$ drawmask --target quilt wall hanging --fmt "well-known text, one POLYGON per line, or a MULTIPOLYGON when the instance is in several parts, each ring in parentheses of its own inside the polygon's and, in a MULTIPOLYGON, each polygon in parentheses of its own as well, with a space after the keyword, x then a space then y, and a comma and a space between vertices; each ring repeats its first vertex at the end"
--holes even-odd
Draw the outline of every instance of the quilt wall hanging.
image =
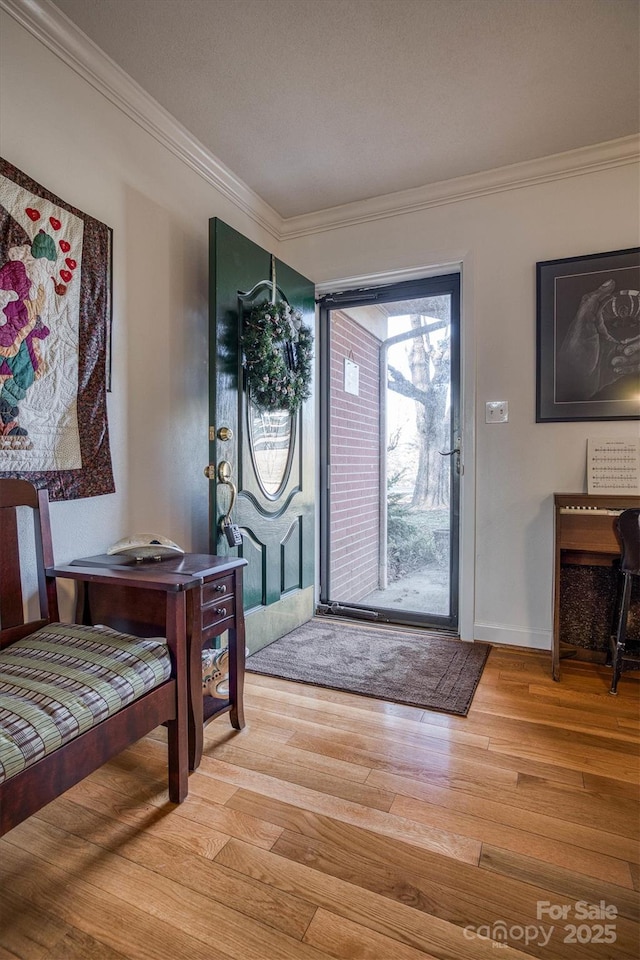
POLYGON ((110 453, 106 406, 107 366, 110 337, 111 290, 111 229, 59 199, 0 157, 0 476, 28 479, 40 487, 47 486, 51 500, 65 500, 115 492, 110 453))

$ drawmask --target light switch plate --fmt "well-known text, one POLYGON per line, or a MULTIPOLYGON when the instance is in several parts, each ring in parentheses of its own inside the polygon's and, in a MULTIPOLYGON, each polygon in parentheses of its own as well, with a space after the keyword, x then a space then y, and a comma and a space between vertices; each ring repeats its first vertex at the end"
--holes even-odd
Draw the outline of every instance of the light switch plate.
POLYGON ((508 422, 508 401, 488 401, 486 404, 486 412, 485 423, 501 423, 508 422))

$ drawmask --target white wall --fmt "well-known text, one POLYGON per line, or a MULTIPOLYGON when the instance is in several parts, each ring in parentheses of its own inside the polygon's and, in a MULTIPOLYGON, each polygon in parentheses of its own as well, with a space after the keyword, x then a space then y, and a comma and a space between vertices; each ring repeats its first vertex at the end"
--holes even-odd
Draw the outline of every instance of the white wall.
POLYGON ((108 396, 108 414, 116 490, 114 495, 53 504, 51 513, 55 553, 58 563, 104 551, 111 542, 132 532, 159 532, 191 550, 208 551, 208 483, 202 472, 208 461, 208 219, 216 215, 267 249, 274 249, 273 238, 97 92, 10 17, 0 13, 1 110, 0 115, 0 154, 59 197, 114 228, 113 287, 114 291, 112 391, 108 396))
MULTIPOLYGON (((7 15, 0 13, 0 150, 2 155, 51 191, 114 228, 113 390, 107 401, 117 494, 52 505, 54 547, 58 562, 103 551, 114 539, 136 531, 155 530, 196 551, 208 548, 208 489, 202 471, 207 461, 208 218, 218 216, 317 281, 462 260, 467 435, 476 443, 477 455, 468 465, 467 477, 475 480, 475 530, 466 530, 467 543, 475 541, 477 556, 467 557, 463 602, 471 603, 470 628, 479 639, 547 646, 551 631, 552 492, 585 490, 586 437, 625 434, 638 429, 635 423, 535 424, 535 261, 639 245, 639 197, 638 167, 623 166, 289 240, 279 246, 256 223, 127 117, 7 15), (511 417, 507 425, 484 425, 484 401, 507 398, 511 417)), ((474 489, 468 486, 466 517, 474 489)))
POLYGON ((638 422, 535 423, 536 317, 535 262, 637 246, 640 242, 640 179, 637 165, 628 165, 380 219, 288 240, 282 245, 282 257, 323 285, 330 280, 458 261, 463 261, 463 340, 467 340, 464 405, 467 446, 466 488, 463 492, 463 549, 462 636, 499 642, 549 647, 552 628, 553 492, 586 492, 586 437, 638 435, 638 422), (509 400, 509 423, 485 425, 484 405, 487 400, 509 400), (473 507, 473 477, 475 481, 475 532, 467 523, 473 507), (469 462, 469 445, 476 444, 475 462, 469 462))

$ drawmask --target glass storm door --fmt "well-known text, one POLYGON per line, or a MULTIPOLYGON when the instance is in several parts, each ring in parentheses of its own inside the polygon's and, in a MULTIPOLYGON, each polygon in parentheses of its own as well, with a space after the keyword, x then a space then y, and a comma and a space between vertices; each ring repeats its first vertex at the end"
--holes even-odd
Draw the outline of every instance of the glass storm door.
MULTIPOLYGON (((311 399, 295 414, 258 410, 244 383, 241 337, 243 319, 255 305, 272 298, 272 259, 269 253, 216 218, 210 221, 210 549, 212 553, 240 555, 249 561, 244 573, 244 598, 247 640, 251 653, 311 618, 314 611, 314 420, 311 399), (230 547, 220 525, 234 499, 230 519, 239 526, 243 542, 237 547, 230 547)), ((275 261, 277 296, 302 312, 305 324, 314 328, 314 284, 280 261, 275 261)))
POLYGON ((335 613, 391 622, 420 624, 458 632, 459 499, 462 439, 460 420, 459 276, 455 274, 426 280, 325 296, 321 301, 322 370, 321 387, 321 446, 323 453, 321 496, 321 602, 335 613))

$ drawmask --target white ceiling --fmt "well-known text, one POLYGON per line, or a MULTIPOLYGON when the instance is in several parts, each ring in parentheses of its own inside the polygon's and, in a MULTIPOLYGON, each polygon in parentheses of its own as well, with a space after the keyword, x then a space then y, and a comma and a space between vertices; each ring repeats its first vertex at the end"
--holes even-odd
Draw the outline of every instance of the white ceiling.
POLYGON ((55 0, 55 5, 184 126, 218 159, 285 218, 632 135, 640 128, 640 0, 55 0))

